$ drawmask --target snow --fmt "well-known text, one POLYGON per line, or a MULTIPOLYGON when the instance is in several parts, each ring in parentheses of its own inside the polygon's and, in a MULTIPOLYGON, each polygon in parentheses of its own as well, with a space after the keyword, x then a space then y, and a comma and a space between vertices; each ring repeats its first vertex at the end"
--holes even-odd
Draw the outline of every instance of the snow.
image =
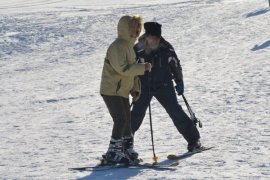
MULTIPOLYGON (((270 66, 269 62, 270 52, 270 35, 269 31, 270 11, 267 0, 207 0, 197 1, 175 0, 124 1, 72 0, 1 0, 0 5, 0 172, 1 179, 226 179, 270 179, 270 66), (98 172, 72 172, 67 168, 96 164, 99 158, 107 149, 111 133, 112 121, 99 93, 99 86, 102 66, 107 48, 116 36, 116 26, 120 16, 127 14, 141 14, 146 22, 154 19, 163 24, 163 35, 174 47, 181 61, 183 68, 185 84, 185 95, 196 115, 203 123, 203 127, 200 131, 203 145, 217 148, 182 160, 176 169, 161 171, 146 169, 121 169, 98 172)), ((167 164, 166 157, 169 153, 185 153, 186 143, 160 104, 154 99, 151 104, 156 152, 160 162, 167 164)), ((152 162, 152 153, 148 114, 135 137, 135 148, 146 162, 152 162)), ((184 106, 183 100, 179 97, 179 102, 184 106)))

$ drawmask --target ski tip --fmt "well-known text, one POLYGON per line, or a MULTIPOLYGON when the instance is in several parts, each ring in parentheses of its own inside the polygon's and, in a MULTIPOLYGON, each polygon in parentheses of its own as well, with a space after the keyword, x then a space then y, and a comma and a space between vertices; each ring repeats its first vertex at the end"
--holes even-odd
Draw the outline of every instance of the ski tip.
POLYGON ((169 154, 167 157, 167 159, 172 160, 176 158, 177 156, 173 154, 169 154))

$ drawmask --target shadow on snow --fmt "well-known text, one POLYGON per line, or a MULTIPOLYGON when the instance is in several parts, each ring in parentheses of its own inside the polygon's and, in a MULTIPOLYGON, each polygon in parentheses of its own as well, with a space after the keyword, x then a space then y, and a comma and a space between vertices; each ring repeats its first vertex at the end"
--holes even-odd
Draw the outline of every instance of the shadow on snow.
MULTIPOLYGON (((175 171, 181 166, 176 166, 176 167, 161 169, 153 169, 145 167, 146 168, 120 168, 108 169, 101 171, 88 171, 92 174, 90 174, 84 177, 77 179, 79 180, 83 180, 104 179, 128 179, 136 176, 146 170, 153 171, 175 171)), ((171 164, 175 160, 165 160, 159 162, 160 164, 165 165, 171 164)), ((192 155, 188 156, 183 158, 184 159, 191 156, 193 156, 192 155)))
POLYGON ((157 169, 139 168, 115 168, 113 169, 108 169, 101 171, 92 171, 92 173, 84 177, 77 179, 80 180, 87 180, 102 179, 100 180, 107 179, 128 179, 136 176, 146 170, 155 171, 173 171, 177 170, 175 168, 157 169))
POLYGON ((257 44, 250 50, 255 51, 263 49, 270 47, 270 40, 269 40, 265 42, 260 45, 257 45, 257 44))
POLYGON ((264 14, 270 11, 270 8, 266 8, 264 9, 256 10, 256 11, 248 13, 246 16, 247 18, 260 15, 263 14, 264 14))

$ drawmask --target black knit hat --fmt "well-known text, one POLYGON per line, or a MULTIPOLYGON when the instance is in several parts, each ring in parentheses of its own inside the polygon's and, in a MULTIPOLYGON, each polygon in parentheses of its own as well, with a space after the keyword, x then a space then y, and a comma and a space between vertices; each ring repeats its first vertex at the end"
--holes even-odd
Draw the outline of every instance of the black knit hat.
POLYGON ((161 27, 162 25, 156 22, 148 22, 144 23, 145 34, 147 35, 158 36, 156 37, 161 37, 161 27))

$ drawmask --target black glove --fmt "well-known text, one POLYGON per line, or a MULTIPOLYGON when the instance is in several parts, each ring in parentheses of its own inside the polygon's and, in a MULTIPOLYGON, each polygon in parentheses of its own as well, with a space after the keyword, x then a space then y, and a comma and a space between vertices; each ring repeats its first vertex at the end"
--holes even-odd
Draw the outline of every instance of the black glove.
POLYGON ((181 81, 177 82, 175 88, 178 94, 178 95, 182 95, 184 92, 184 84, 182 79, 181 81))

